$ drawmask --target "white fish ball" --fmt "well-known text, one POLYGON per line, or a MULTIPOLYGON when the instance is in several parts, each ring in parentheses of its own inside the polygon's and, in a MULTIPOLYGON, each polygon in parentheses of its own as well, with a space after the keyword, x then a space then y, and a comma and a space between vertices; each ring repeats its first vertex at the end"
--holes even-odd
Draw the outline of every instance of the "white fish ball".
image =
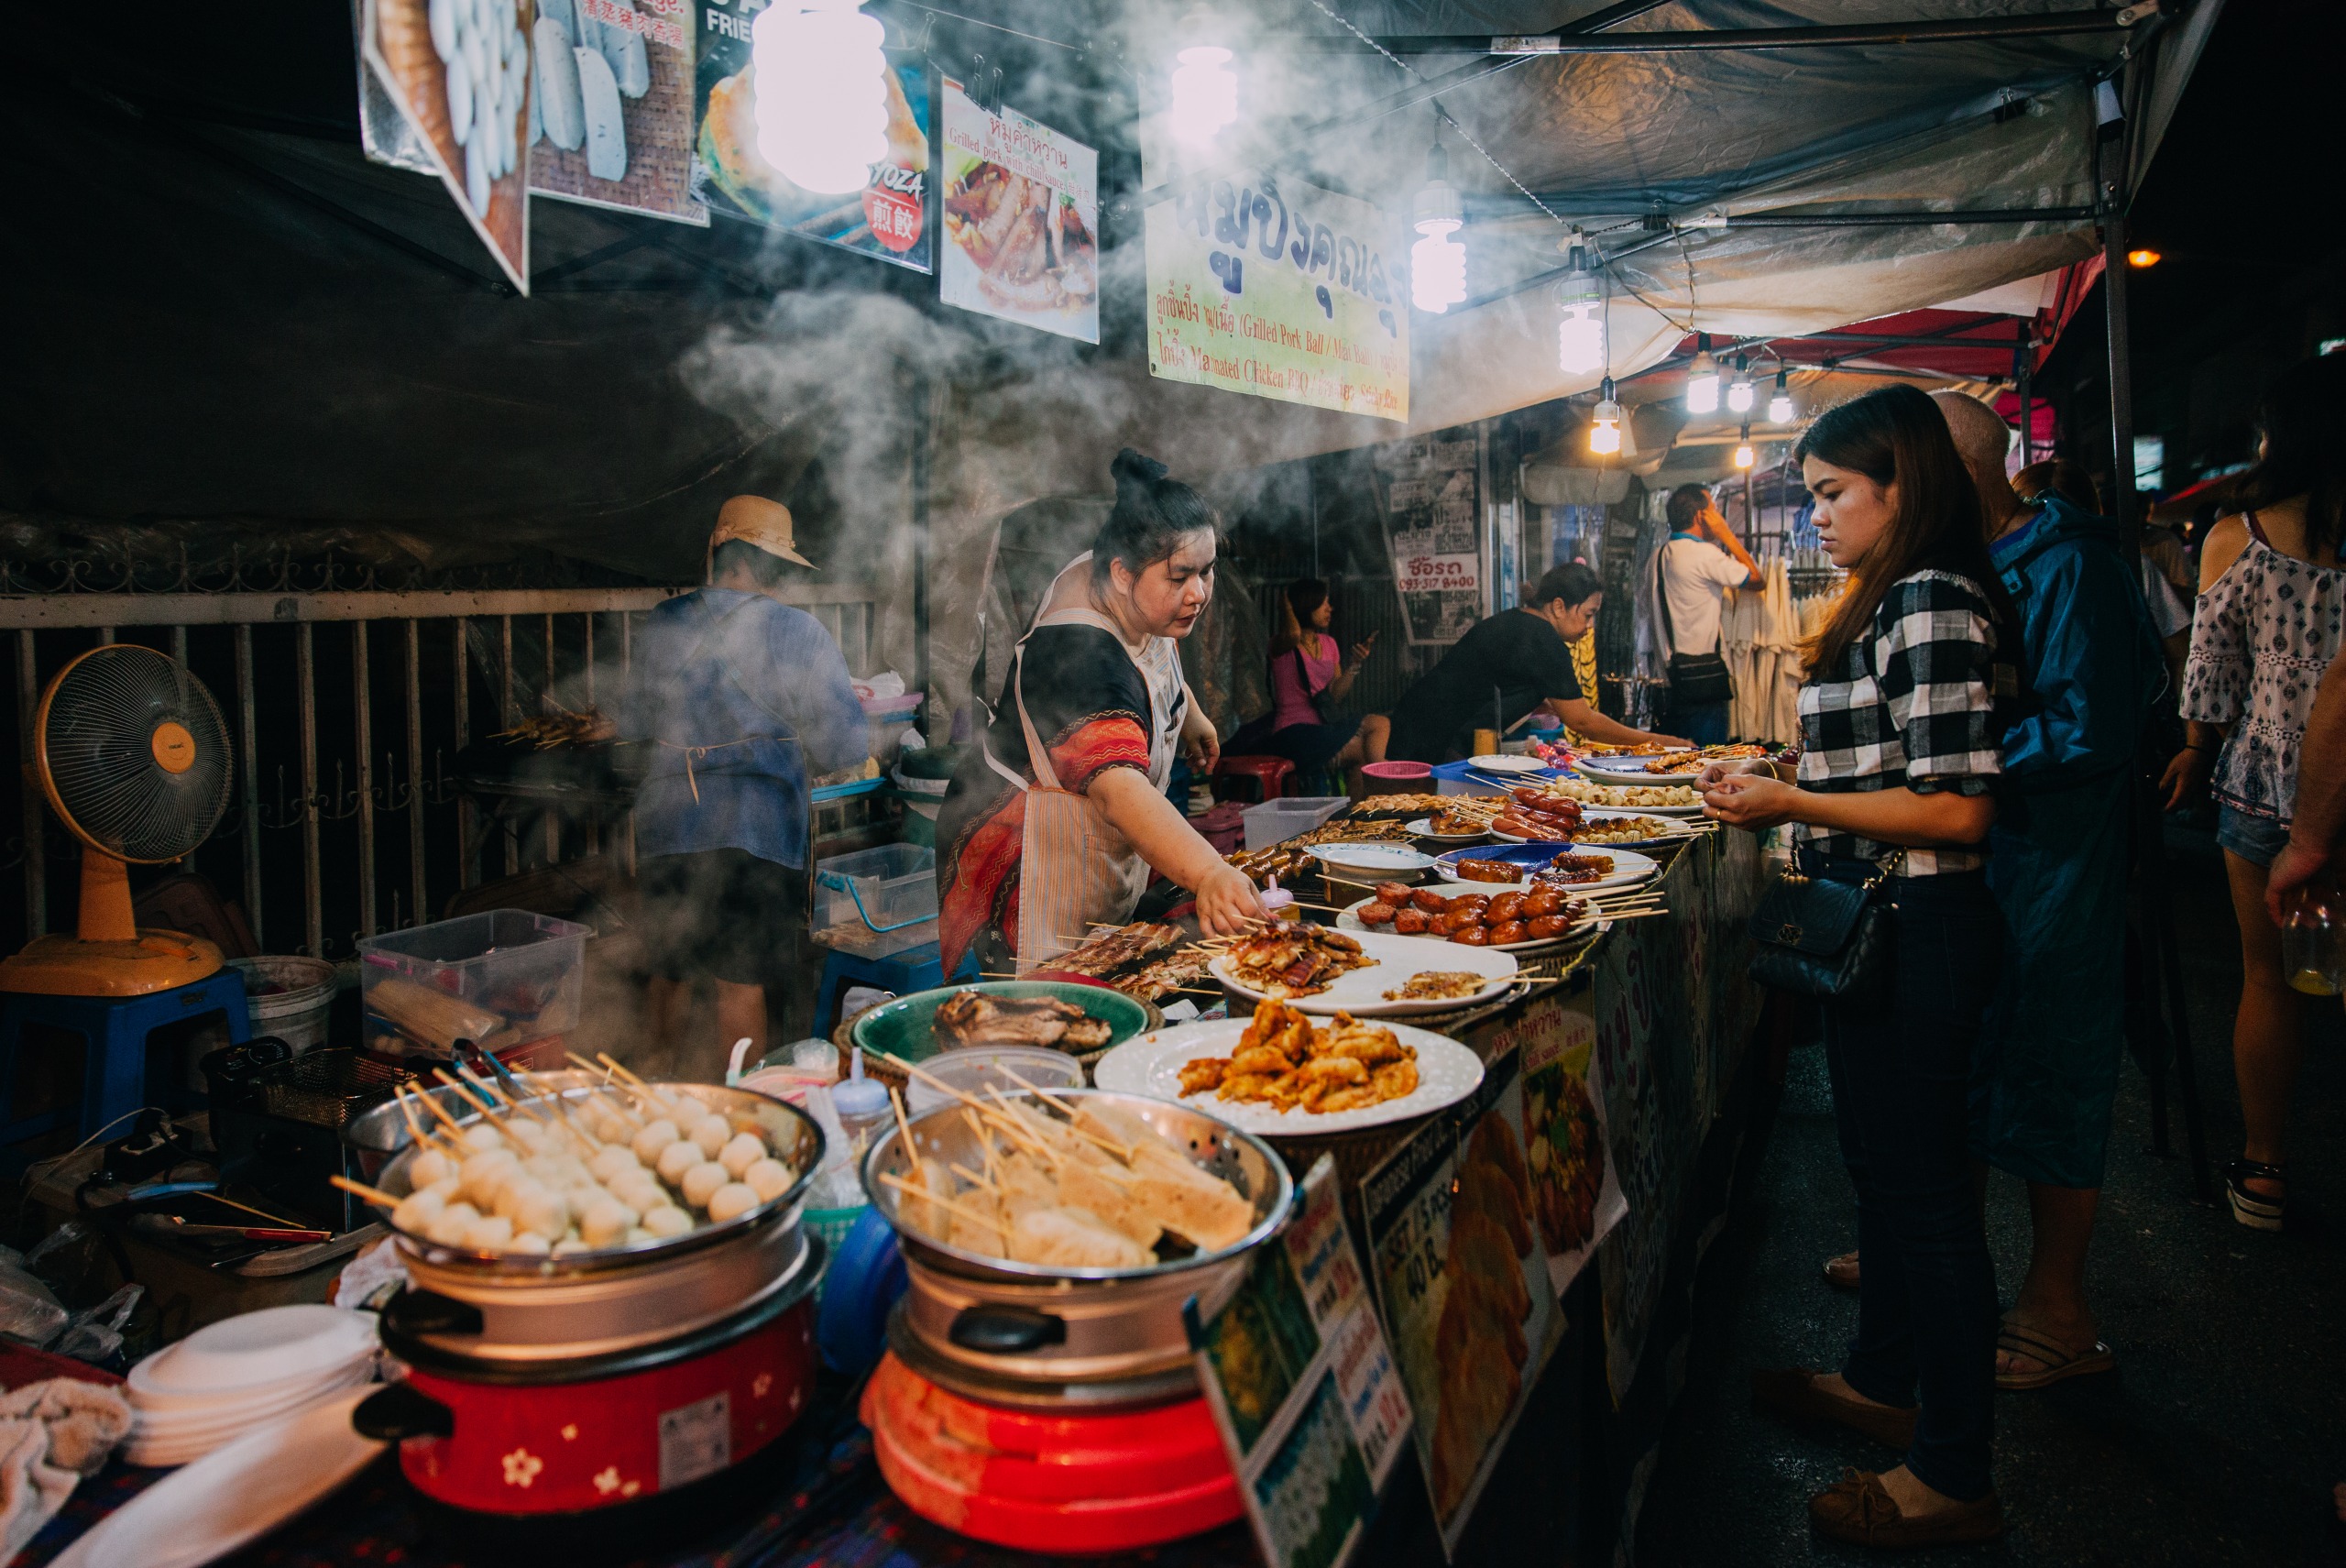
POLYGON ((608 1183, 628 1171, 642 1169, 642 1166, 631 1148, 621 1143, 614 1142, 597 1153, 587 1164, 587 1168, 597 1179, 608 1183))
POLYGON ((662 1149, 656 1166, 657 1174, 662 1180, 673 1186, 680 1182, 687 1171, 704 1161, 706 1157, 696 1143, 682 1138, 662 1149))
POLYGON ((477 1122, 464 1128, 463 1140, 466 1147, 476 1152, 484 1152, 503 1149, 506 1146, 506 1141, 495 1126, 485 1122, 477 1122))
POLYGON ((707 1161, 696 1165, 684 1175, 682 1191, 688 1204, 696 1208, 705 1207, 713 1192, 731 1180, 731 1175, 721 1163, 707 1161))
POLYGON ((768 1151, 763 1142, 756 1134, 745 1131, 729 1140, 716 1157, 730 1175, 738 1179, 751 1165, 768 1157, 768 1151))
POLYGON ((427 1147, 419 1152, 411 1163, 408 1175, 411 1185, 419 1190, 435 1185, 455 1173, 456 1166, 447 1156, 437 1149, 427 1147))
POLYGON ((545 1191, 543 1184, 523 1172, 504 1183, 486 1207, 488 1212, 511 1219, 520 1204, 532 1194, 545 1191))
POLYGON ((579 1216, 579 1234, 588 1246, 600 1247, 619 1244, 641 1218, 638 1211, 608 1195, 587 1206, 579 1216))
POLYGON ((754 1162, 738 1175, 740 1179, 752 1190, 761 1201, 769 1201, 783 1195, 793 1185, 793 1177, 788 1168, 772 1157, 764 1157, 754 1162))
POLYGON ((519 1116, 510 1116, 506 1122, 510 1131, 510 1142, 520 1146, 521 1151, 526 1154, 537 1154, 543 1150, 547 1137, 547 1131, 543 1125, 519 1116))
POLYGON ((462 1245, 470 1228, 480 1217, 478 1212, 468 1202, 449 1203, 427 1226, 425 1234, 429 1240, 441 1245, 453 1246, 462 1245))
POLYGON ((512 1243, 515 1229, 510 1220, 500 1215, 476 1220, 466 1231, 462 1245, 470 1250, 487 1252, 501 1252, 512 1243))
POLYGON ((612 1195, 641 1213, 660 1206, 669 1201, 667 1194, 659 1182, 648 1172, 639 1171, 613 1181, 608 1185, 612 1195))
POLYGON ((686 1135, 698 1146, 705 1158, 717 1159, 732 1135, 731 1125, 722 1115, 706 1114, 691 1125, 686 1135))
POLYGON ((720 1223, 747 1212, 757 1205, 760 1201, 754 1190, 742 1182, 731 1182, 717 1190, 707 1202, 707 1213, 712 1223, 720 1223))
POLYGON ((664 1238, 685 1234, 695 1227, 688 1212, 671 1203, 652 1208, 642 1215, 642 1229, 654 1237, 664 1238))
POLYGON ((510 1217, 516 1231, 534 1234, 550 1241, 567 1233, 572 1217, 569 1204, 565 1197, 539 1186, 518 1201, 510 1217))
POLYGON ((663 1115, 655 1119, 633 1135, 630 1146, 639 1160, 648 1165, 656 1161, 663 1149, 679 1139, 680 1132, 674 1121, 663 1115))
POLYGON ((547 1236, 532 1232, 517 1233, 508 1251, 533 1255, 547 1255, 551 1253, 552 1244, 547 1236))
POLYGON ((406 1197, 392 1211, 391 1223, 399 1230, 411 1234, 424 1234, 433 1222, 438 1218, 447 1206, 445 1197, 436 1189, 427 1189, 406 1197))
POLYGON ((551 1255, 555 1257, 564 1257, 593 1250, 589 1244, 577 1238, 565 1238, 553 1244, 550 1249, 551 1255))

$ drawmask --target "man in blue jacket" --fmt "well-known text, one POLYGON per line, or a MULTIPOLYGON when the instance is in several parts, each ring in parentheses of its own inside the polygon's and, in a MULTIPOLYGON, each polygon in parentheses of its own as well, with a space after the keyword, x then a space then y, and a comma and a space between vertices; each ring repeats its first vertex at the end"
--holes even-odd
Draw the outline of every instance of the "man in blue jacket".
POLYGON ((2161 649, 2117 524, 2048 496, 2034 508, 2014 494, 2004 471, 2012 432, 1990 408, 1958 392, 1935 395, 1981 497, 1992 557, 2023 620, 2022 701, 2002 738, 2002 771, 1988 878, 2009 932, 2005 959, 1972 1091, 1974 1155, 2028 1182, 2033 1235, 2030 1269, 1999 1335, 1998 1387, 2029 1389, 2114 1365, 2085 1298, 2085 1262, 2101 1183, 2123 1038, 2123 959, 2133 766, 2143 721, 2165 680, 2161 649))
MULTIPOLYGON (((709 542, 706 587, 663 603, 649 614, 633 644, 630 738, 655 743, 634 807, 645 951, 653 977, 649 996, 650 1028, 671 1049, 678 1047, 696 978, 715 981, 718 1051, 747 1036, 752 1060, 768 1047, 767 987, 788 981, 801 962, 806 926, 810 779, 856 764, 869 756, 868 727, 839 647, 817 619, 774 598, 795 566, 813 569, 795 547, 792 514, 776 501, 744 495, 726 501, 709 542)), ((688 1056, 680 1067, 721 1078, 724 1058, 688 1056)))

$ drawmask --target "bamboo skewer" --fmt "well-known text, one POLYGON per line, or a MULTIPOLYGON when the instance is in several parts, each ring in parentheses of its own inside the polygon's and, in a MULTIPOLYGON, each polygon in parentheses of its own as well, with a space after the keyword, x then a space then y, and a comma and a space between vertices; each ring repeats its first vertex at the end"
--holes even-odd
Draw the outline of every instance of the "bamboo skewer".
POLYGON ((465 1142, 465 1130, 435 1098, 427 1093, 418 1091, 418 1098, 428 1112, 442 1122, 459 1148, 470 1148, 465 1142))
POLYGON ((922 1201, 935 1204, 951 1213, 975 1223, 985 1225, 1007 1239, 1012 1234, 1010 1227, 996 1217, 989 1216, 953 1199, 927 1192, 925 1189, 915 1187, 891 1173, 881 1173, 878 1179, 902 1193, 910 1193, 922 1201))
POLYGON ((1069 1130, 1114 1155, 1128 1167, 1137 1156, 1137 1146, 1114 1142, 1072 1124, 1076 1112, 1070 1105, 1026 1079, 1004 1063, 996 1063, 1000 1070, 1022 1087, 1069 1117, 1069 1130))
MULTIPOLYGON (((933 1087, 959 1100, 991 1123, 1005 1123, 1015 1118, 1008 1118, 959 1089, 937 1078, 916 1065, 884 1050, 873 1052, 878 1058, 899 1068, 933 1087)), ((1024 1148, 1032 1141, 1032 1135, 1024 1129, 1005 1124, 1002 1129, 1024 1148)), ((1055 1165, 1058 1158, 1058 1152, 1046 1145, 1035 1144, 1053 1158, 1055 1165)))
POLYGON ((950 1162, 948 1167, 950 1171, 981 1190, 998 1194, 1001 1190, 998 1183, 984 1176, 970 1171, 957 1162, 950 1162))
POLYGON ((336 1187, 351 1193, 376 1206, 388 1209, 397 1209, 400 1200, 379 1189, 352 1179, 336 1172, 329 1177, 330 1182, 336 1187))
POLYGON ((486 1097, 476 1098, 466 1083, 443 1069, 434 1067, 433 1073, 468 1104, 476 1106, 487 1121, 510 1141, 519 1144, 521 1140, 513 1137, 510 1124, 486 1097))

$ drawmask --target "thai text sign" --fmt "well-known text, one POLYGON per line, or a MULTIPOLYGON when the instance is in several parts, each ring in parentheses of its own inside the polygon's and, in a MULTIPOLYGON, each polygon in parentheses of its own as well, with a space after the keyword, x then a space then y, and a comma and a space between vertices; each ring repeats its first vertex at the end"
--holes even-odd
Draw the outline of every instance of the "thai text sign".
POLYGON ((1372 203, 1326 192, 1292 179, 1244 174, 1200 183, 1150 207, 1146 218, 1146 251, 1149 292, 1148 354, 1152 375, 1347 412, 1406 422, 1409 412, 1409 312, 1407 280, 1387 214, 1372 203))

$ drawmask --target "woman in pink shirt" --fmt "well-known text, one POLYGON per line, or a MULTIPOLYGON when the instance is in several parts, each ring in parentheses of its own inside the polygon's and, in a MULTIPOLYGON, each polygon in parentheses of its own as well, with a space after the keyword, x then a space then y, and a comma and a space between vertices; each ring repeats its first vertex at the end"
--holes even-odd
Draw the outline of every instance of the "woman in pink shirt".
POLYGON ((1270 733, 1261 749, 1289 759, 1304 773, 1324 768, 1349 769, 1379 757, 1370 747, 1381 739, 1382 718, 1373 715, 1355 729, 1328 722, 1322 710, 1332 710, 1346 697, 1376 641, 1376 633, 1351 648, 1349 664, 1343 660, 1330 630, 1334 611, 1325 581, 1309 578, 1291 583, 1284 592, 1283 628, 1272 645, 1270 670, 1274 703, 1270 733))

